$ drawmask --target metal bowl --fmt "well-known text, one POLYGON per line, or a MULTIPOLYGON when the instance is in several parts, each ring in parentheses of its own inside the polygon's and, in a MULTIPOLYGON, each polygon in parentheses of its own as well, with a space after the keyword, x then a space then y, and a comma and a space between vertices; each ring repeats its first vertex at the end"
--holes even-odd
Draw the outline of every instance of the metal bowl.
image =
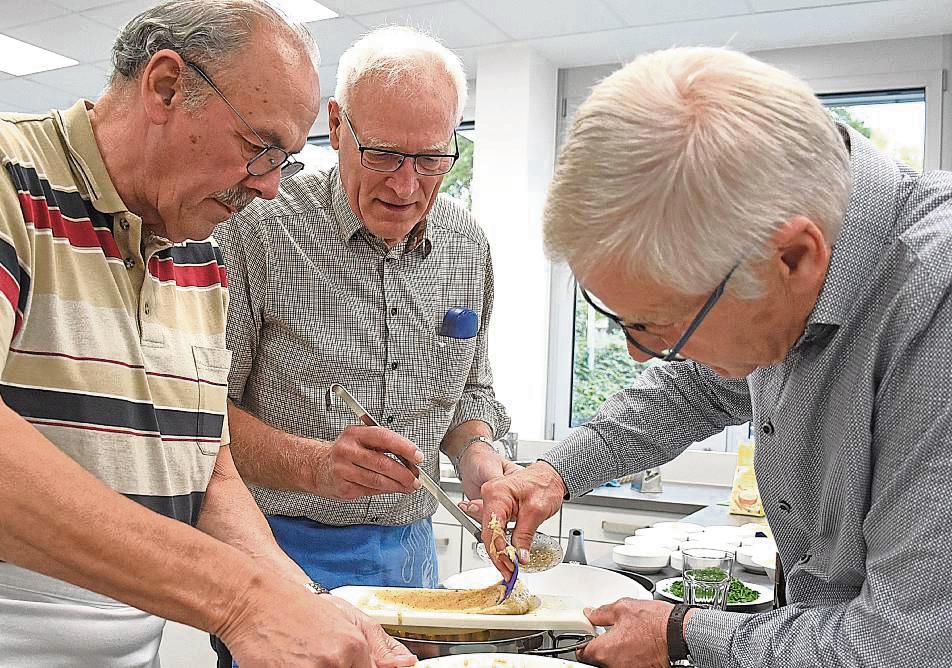
POLYGON ((462 654, 493 653, 524 654, 575 660, 575 652, 594 638, 591 634, 583 632, 488 630, 456 631, 432 629, 410 630, 403 627, 384 627, 387 632, 421 659, 425 659, 462 654))

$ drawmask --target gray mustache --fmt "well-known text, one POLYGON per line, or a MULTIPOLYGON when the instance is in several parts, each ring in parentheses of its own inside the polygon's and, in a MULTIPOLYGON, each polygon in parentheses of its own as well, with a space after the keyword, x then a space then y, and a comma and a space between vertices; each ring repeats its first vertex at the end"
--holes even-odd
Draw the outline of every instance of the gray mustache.
POLYGON ((240 186, 236 186, 211 194, 214 198, 239 212, 255 199, 257 195, 253 190, 240 186))

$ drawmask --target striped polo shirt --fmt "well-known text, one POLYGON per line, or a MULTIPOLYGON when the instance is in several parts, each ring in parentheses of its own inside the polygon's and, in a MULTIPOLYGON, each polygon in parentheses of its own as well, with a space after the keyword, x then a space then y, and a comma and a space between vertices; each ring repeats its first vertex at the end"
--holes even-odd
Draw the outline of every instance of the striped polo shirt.
POLYGON ((213 241, 172 243, 143 229, 141 219, 126 208, 109 177, 86 113, 91 104, 81 101, 68 110, 41 115, 0 114, 0 371, 0 398, 105 485, 163 515, 195 525, 220 445, 227 442, 226 399, 230 352, 225 349, 227 282, 220 252, 213 241))

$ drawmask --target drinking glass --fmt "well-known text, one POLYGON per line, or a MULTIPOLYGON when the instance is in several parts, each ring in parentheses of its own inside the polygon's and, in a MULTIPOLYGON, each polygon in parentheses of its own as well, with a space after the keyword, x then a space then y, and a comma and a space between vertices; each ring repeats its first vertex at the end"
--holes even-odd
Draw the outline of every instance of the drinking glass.
POLYGON ((734 559, 734 552, 725 550, 710 548, 688 548, 682 550, 683 565, 682 569, 683 589, 683 599, 685 603, 703 608, 724 610, 727 606, 727 602, 731 581, 731 572, 734 559))

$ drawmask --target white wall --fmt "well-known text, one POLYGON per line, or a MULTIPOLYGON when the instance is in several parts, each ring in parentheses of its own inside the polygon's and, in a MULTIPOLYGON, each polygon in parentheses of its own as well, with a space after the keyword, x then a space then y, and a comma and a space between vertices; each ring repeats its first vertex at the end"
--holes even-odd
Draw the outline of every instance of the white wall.
POLYGON ((497 397, 507 406, 513 419, 512 429, 523 437, 537 439, 543 436, 547 355, 549 264, 542 252, 541 213, 554 162, 558 68, 526 46, 509 46, 483 51, 478 58, 475 117, 477 138, 474 157, 473 206, 475 215, 487 233, 491 245, 495 271, 495 299, 490 331, 490 354, 497 397))

